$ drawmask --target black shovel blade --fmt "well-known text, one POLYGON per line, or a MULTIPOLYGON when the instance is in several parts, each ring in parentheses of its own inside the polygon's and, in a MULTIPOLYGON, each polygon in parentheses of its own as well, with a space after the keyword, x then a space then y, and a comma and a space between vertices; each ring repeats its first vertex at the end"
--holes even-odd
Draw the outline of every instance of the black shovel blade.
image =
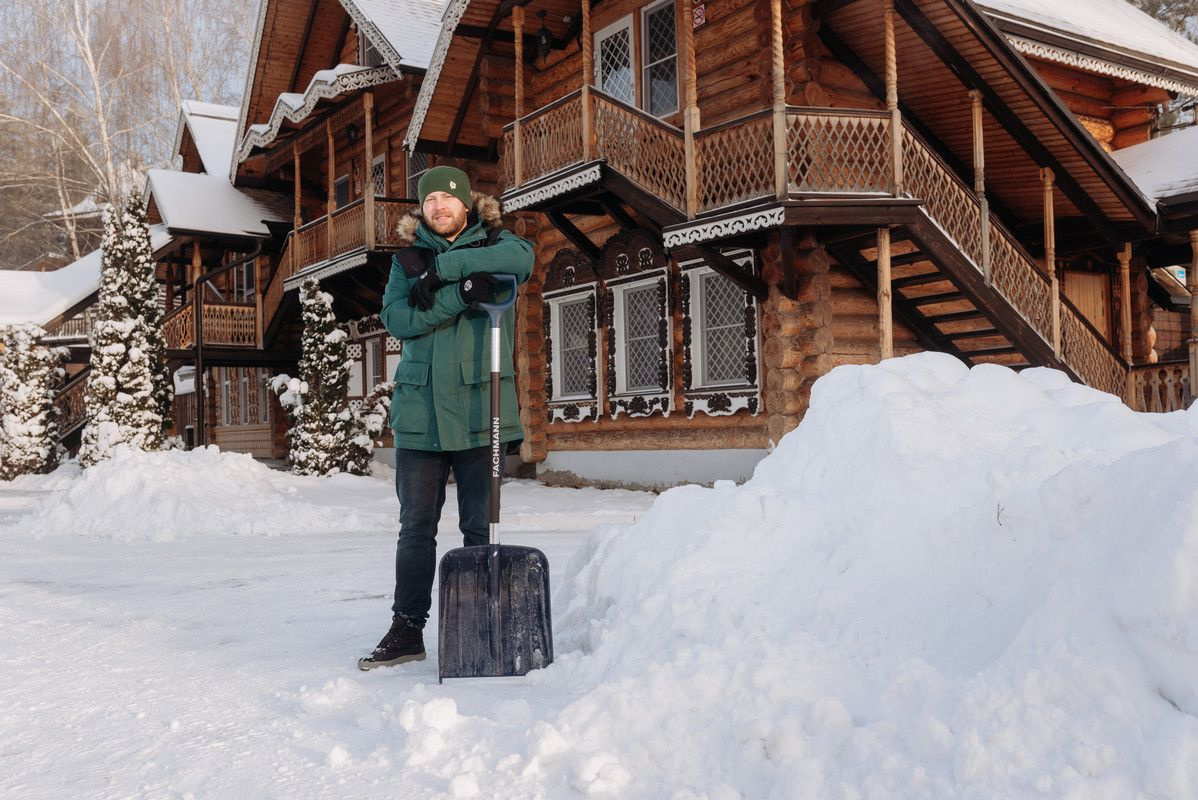
POLYGON ((545 667, 553 661, 548 561, 542 552, 535 548, 507 545, 486 545, 453 549, 440 560, 439 615, 439 678, 521 676, 531 670, 545 667))

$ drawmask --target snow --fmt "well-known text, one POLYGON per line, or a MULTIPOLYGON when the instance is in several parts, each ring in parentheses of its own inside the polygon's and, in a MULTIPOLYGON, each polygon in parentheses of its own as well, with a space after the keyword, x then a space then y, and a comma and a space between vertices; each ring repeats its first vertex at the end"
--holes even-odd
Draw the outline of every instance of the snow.
POLYGON ((1155 201, 1166 200, 1170 197, 1198 191, 1198 127, 1189 127, 1110 153, 1113 159, 1146 196, 1155 201))
MULTIPOLYGON (((99 289, 101 251, 98 249, 59 269, 48 272, 0 271, 0 324, 27 322, 44 324, 65 312, 99 289)), ((150 227, 152 247, 156 250, 169 242, 170 236, 163 225, 155 225, 150 227)))
POLYGON ((239 109, 237 107, 186 100, 181 105, 181 124, 186 126, 197 148, 205 173, 212 175, 224 175, 231 160, 236 136, 236 126, 239 109))
POLYGON ((240 189, 232 186, 223 174, 199 174, 171 170, 153 169, 148 172, 149 191, 167 228, 177 232, 200 232, 210 234, 255 237, 267 237, 271 234, 264 222, 287 222, 290 218, 284 208, 288 202, 284 196, 276 193, 240 189))
MULTIPOLYGON (((1137 415, 1111 396, 1071 383, 1056 371, 964 366, 944 354, 921 354, 866 367, 841 366, 815 384, 809 413, 745 483, 672 489, 656 499, 637 493, 552 489, 527 482, 506 483, 504 541, 541 547, 553 567, 556 663, 521 679, 435 682, 435 625, 426 632, 429 661, 361 674, 353 665, 387 627, 395 509, 388 469, 368 477, 298 478, 216 451, 130 455, 79 475, 73 468, 0 486, 0 625, 0 707, 22 710, 0 716, 0 752, 22 754, 0 773, 0 796, 192 796, 630 798, 1192 798, 1198 786, 1198 491, 1183 478, 1198 469, 1198 411, 1137 415), (640 517, 631 525, 595 525, 620 515, 640 517)), ((453 519, 442 520, 442 550, 454 544, 453 519)))
POLYGON ((1151 59, 1168 62, 1193 75, 1198 75, 1198 45, 1124 0, 984 0, 976 0, 979 7, 994 14, 1011 18, 1068 38, 1085 42, 1113 52, 1116 62, 1120 50, 1151 59))
POLYGON ((403 65, 423 70, 429 66, 441 26, 441 16, 445 4, 444 0, 348 0, 346 4, 356 7, 397 52, 403 65))

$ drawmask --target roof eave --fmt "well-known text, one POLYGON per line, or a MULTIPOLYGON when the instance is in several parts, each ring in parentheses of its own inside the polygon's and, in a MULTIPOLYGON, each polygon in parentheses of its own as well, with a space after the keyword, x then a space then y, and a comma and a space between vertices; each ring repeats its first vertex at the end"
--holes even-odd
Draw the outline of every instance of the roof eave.
POLYGON ((451 0, 444 13, 440 33, 414 105, 407 135, 404 140, 404 146, 409 151, 414 150, 438 82, 440 73, 455 32, 469 4, 469 0, 451 0))

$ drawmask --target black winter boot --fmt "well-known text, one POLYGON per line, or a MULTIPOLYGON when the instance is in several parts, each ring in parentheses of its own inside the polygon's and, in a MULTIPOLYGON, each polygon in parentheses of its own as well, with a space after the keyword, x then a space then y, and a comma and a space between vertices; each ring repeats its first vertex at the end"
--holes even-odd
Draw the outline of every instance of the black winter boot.
POLYGON ((397 665, 410 662, 424 660, 426 656, 421 629, 412 623, 406 616, 396 614, 389 630, 372 653, 359 659, 358 666, 360 670, 369 670, 377 667, 397 665))

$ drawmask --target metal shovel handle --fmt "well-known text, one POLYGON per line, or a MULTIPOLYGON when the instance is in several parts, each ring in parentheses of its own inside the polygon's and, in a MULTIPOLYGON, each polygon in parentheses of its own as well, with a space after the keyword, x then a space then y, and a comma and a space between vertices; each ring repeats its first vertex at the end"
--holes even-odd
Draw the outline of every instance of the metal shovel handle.
POLYGON ((492 546, 498 544, 498 529, 500 514, 500 490, 502 467, 502 454, 500 438, 501 415, 500 388, 500 368, 501 334, 500 323, 502 314, 516 302, 518 280, 514 275, 497 273, 493 276, 498 282, 509 284, 511 290, 508 299, 494 303, 479 302, 477 307, 488 312, 491 332, 491 485, 489 540, 492 546))

